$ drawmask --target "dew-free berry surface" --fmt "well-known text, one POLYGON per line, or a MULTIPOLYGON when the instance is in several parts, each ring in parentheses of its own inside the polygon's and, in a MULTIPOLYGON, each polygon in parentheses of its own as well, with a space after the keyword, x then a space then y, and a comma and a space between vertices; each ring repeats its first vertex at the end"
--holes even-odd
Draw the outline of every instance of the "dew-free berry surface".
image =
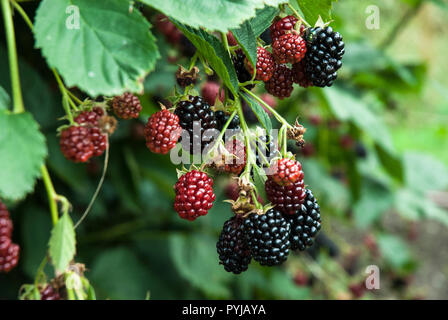
POLYGON ((286 214, 292 214, 296 213, 296 211, 301 209, 301 206, 304 201, 306 196, 305 191, 304 184, 303 180, 299 180, 294 183, 284 186, 279 185, 273 180, 271 176, 268 176, 267 180, 265 183, 265 189, 268 200, 275 206, 275 208, 286 214))
MULTIPOLYGON (((255 80, 260 80, 265 82, 269 80, 272 76, 274 72, 275 68, 275 61, 273 55, 268 51, 262 47, 258 47, 257 50, 256 74, 255 80)), ((254 72, 253 67, 249 60, 246 57, 245 62, 246 68, 251 76, 254 72)))
POLYGON ((178 116, 165 109, 155 113, 149 118, 144 130, 144 134, 147 146, 153 153, 166 154, 173 148, 174 148, 181 134, 182 129, 180 126, 178 116))
MULTIPOLYGON (((245 61, 246 57, 243 51, 239 49, 234 53, 236 54, 232 56, 232 60, 237 76, 239 82, 242 83, 249 81, 252 79, 252 75, 247 69, 245 65, 245 61)), ((253 89, 256 85, 246 85, 245 88, 249 90, 253 89)))
POLYGON ((124 93, 123 95, 114 97, 112 101, 112 105, 114 112, 119 118, 124 119, 138 118, 142 108, 141 104, 137 96, 136 96, 131 93, 124 93))
POLYGON ((225 222, 218 241, 216 245, 220 263, 222 264, 227 272, 231 272, 235 274, 239 274, 242 272, 246 271, 251 260, 250 250, 246 242, 245 235, 243 229, 243 219, 239 217, 235 216, 225 222))
POLYGON ((95 150, 95 146, 91 139, 90 128, 83 126, 70 126, 69 128, 65 129, 61 132, 60 139, 60 145, 61 151, 66 158, 74 162, 85 162, 89 160, 93 155, 95 150))
POLYGON ((281 19, 275 20, 270 27, 270 32, 272 40, 273 42, 281 36, 292 30, 295 26, 298 20, 297 18, 291 15, 290 15, 281 19))
POLYGON ((298 63, 293 64, 292 66, 292 70, 294 83, 296 83, 305 88, 312 86, 312 82, 308 79, 306 74, 305 71, 305 67, 304 60, 303 60, 298 63))
POLYGON ((291 235, 290 239, 291 243, 291 248, 294 250, 304 250, 308 247, 312 246, 315 238, 318 232, 321 228, 321 223, 320 208, 311 190, 307 189, 305 191, 306 197, 300 209, 295 213, 291 215, 284 215, 291 224, 291 235))
POLYGON ((0 257, 0 273, 7 273, 17 266, 19 258, 20 248, 17 244, 12 243, 8 248, 7 252, 5 254, 1 254, 0 257))
POLYGON ((281 36, 274 41, 272 45, 273 56, 275 57, 276 62, 280 64, 289 63, 297 63, 301 61, 304 57, 307 49, 305 41, 299 35, 294 33, 290 33, 281 36))
POLYGON ((295 182, 299 180, 303 180, 304 175, 302 169, 301 163, 293 159, 284 158, 277 160, 273 169, 276 169, 273 173, 271 178, 279 185, 287 185, 295 182))
POLYGON ((292 70, 287 67, 288 66, 282 65, 277 65, 273 75, 269 81, 265 83, 265 87, 267 92, 280 99, 282 99, 290 96, 293 90, 293 81, 292 70))
POLYGON ((212 141, 211 139, 213 131, 206 132, 207 130, 216 129, 217 123, 214 112, 203 98, 199 96, 189 96, 189 100, 185 100, 178 103, 174 112, 179 118, 179 123, 182 128, 188 131, 188 139, 179 138, 181 139, 183 148, 193 154, 201 153, 212 141))
POLYGON ((104 115, 104 110, 99 107, 95 107, 90 111, 83 111, 74 119, 78 124, 82 124, 86 126, 89 130, 89 135, 92 142, 94 146, 93 156, 101 156, 106 149, 107 145, 107 135, 102 133, 100 128, 98 127, 99 123, 99 119, 104 115))
POLYGON ((174 186, 176 197, 175 196, 174 208, 181 218, 182 218, 192 221, 201 216, 206 215, 213 205, 213 201, 215 200, 215 195, 213 192, 213 180, 204 172, 193 170, 181 176, 178 181, 174 186))
POLYGON ((201 89, 201 95, 206 102, 211 106, 215 105, 216 100, 218 97, 220 101, 223 102, 225 98, 224 91, 225 90, 220 90, 220 86, 218 83, 211 81, 207 81, 203 86, 201 89))
POLYGON ((244 221, 244 228, 247 244, 250 249, 253 259, 260 263, 260 265, 273 266, 278 265, 286 261, 289 254, 290 246, 290 233, 291 227, 289 222, 282 216, 281 212, 274 208, 267 211, 265 214, 259 215, 255 213, 250 214, 244 221))
POLYGON ((308 29, 305 36, 307 44, 307 52, 305 56, 305 72, 308 79, 312 82, 314 86, 323 87, 332 85, 337 77, 337 70, 339 70, 342 65, 342 57, 345 52, 344 43, 341 36, 338 32, 334 32, 331 27, 322 28, 318 27, 314 28, 308 29))

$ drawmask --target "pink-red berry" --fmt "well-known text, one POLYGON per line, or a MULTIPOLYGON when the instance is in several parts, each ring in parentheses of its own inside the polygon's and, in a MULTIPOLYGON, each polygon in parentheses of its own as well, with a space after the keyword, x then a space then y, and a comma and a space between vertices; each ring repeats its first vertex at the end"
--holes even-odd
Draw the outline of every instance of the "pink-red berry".
POLYGON ((218 83, 211 81, 207 81, 203 86, 201 90, 201 95, 210 106, 211 106, 215 105, 216 99, 219 97, 220 102, 224 102, 225 98, 225 95, 224 90, 220 90, 220 86, 218 83))
POLYGON ((306 75, 305 70, 304 60, 301 60, 300 62, 293 64, 292 69, 294 83, 296 83, 305 88, 312 86, 312 82, 308 79, 306 75))
POLYGON ((102 133, 99 127, 99 120, 104 114, 104 110, 99 107, 95 107, 90 111, 84 111, 75 118, 75 122, 79 124, 84 124, 90 131, 89 135, 92 142, 94 146, 93 156, 101 156, 106 149, 108 141, 107 139, 107 135, 102 133))
POLYGON ((294 183, 284 186, 278 184, 273 180, 271 176, 269 176, 265 184, 265 189, 268 200, 279 210, 285 214, 292 215, 296 213, 301 209, 306 197, 305 189, 303 180, 299 180, 294 183))
POLYGON ((298 34, 294 33, 290 33, 281 36, 274 41, 272 45, 272 52, 275 59, 277 63, 281 64, 288 63, 292 63, 292 64, 300 62, 304 57, 307 49, 305 41, 298 34))
POLYGON ((278 20, 274 21, 270 28, 271 37, 273 41, 274 41, 281 36, 285 34, 289 31, 293 30, 298 20, 297 18, 291 15, 278 20))
POLYGON ((94 154, 95 146, 91 138, 90 128, 83 126, 70 126, 69 128, 65 129, 61 132, 60 139, 60 147, 63 154, 67 159, 76 162, 85 162, 89 160, 94 154))
POLYGON ((274 165, 275 172, 271 177, 277 184, 282 185, 287 185, 303 179, 303 175, 304 176, 300 162, 293 159, 282 158, 277 161, 274 165))
POLYGON ((46 287, 40 291, 41 299, 42 300, 61 300, 61 298, 58 292, 49 284, 46 287))
POLYGON ((19 258, 20 249, 19 245, 12 243, 8 248, 6 253, 4 254, 0 254, 0 273, 7 273, 17 266, 19 258))
POLYGON ((174 187, 176 195, 174 204, 174 208, 181 218, 192 221, 196 219, 197 217, 206 215, 213 205, 213 201, 215 200, 215 195, 213 192, 213 180, 204 172, 193 170, 181 176, 174 187))
POLYGON ((142 109, 140 102, 137 96, 136 96, 131 93, 124 93, 123 95, 114 97, 112 101, 112 105, 114 112, 119 118, 124 119, 138 118, 139 114, 142 109))
POLYGON ((147 146, 153 153, 166 154, 173 148, 174 148, 181 134, 182 130, 180 126, 178 116, 165 109, 164 109, 154 114, 149 118, 144 130, 145 137, 147 146))
POLYGON ((161 33, 162 33, 167 41, 172 44, 178 44, 180 41, 182 37, 182 32, 171 22, 167 16, 160 14, 159 13, 156 17, 155 24, 156 29, 161 33))
POLYGON ((293 90, 293 78, 291 69, 290 69, 284 65, 277 65, 273 75, 269 81, 265 83, 265 87, 267 92, 280 99, 282 99, 290 96, 293 90))
MULTIPOLYGON (((267 82, 273 76, 276 65, 273 57, 271 53, 262 47, 258 47, 257 50, 256 76, 255 79, 267 82)), ((251 75, 254 71, 252 65, 246 56, 245 61, 245 66, 251 75)))

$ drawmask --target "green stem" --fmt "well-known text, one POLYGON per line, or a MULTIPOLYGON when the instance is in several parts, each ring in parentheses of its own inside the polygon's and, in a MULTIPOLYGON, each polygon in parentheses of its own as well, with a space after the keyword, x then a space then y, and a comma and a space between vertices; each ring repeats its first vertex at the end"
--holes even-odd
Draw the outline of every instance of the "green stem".
POLYGON ((239 98, 236 98, 237 104, 237 110, 239 115, 241 126, 243 132, 246 148, 247 157, 247 162, 246 167, 242 175, 248 174, 250 177, 250 173, 252 165, 250 154, 251 149, 250 145, 249 136, 249 131, 244 115, 241 102, 240 102, 239 98))
POLYGON ((230 56, 231 53, 230 52, 229 43, 228 45, 227 35, 223 32, 221 32, 221 36, 224 47, 227 52, 228 52, 229 56, 230 56))
POLYGON ((106 144, 105 156, 103 170, 101 178, 89 204, 85 211, 77 223, 75 224, 74 229, 76 229, 83 221, 87 216, 91 209, 100 191, 104 181, 107 170, 109 158, 109 145, 108 136, 106 135, 107 139, 106 144))
POLYGON ((279 114, 270 106, 260 98, 245 87, 240 88, 256 100, 261 104, 269 111, 273 114, 276 119, 283 125, 287 126, 288 128, 292 128, 292 126, 279 114))
POLYGON ((57 194, 55 190, 48 171, 47 167, 43 164, 41 168, 42 178, 47 192, 50 209, 53 225, 55 225, 58 221, 58 213, 57 200, 59 196, 57 194))
POLYGON ((190 62, 189 69, 189 71, 191 71, 195 65, 198 58, 198 52, 195 52, 195 53, 190 62))
POLYGON ((12 1, 13 7, 14 5, 15 11, 16 9, 25 21, 29 28, 33 31, 34 27, 32 22, 31 20, 23 9, 16 1, 12 1))
POLYGON ((311 25, 305 20, 304 20, 294 7, 289 3, 287 3, 287 5, 289 8, 300 21, 309 27, 311 27, 311 25))
MULTIPOLYGON (((13 5, 15 9, 22 17, 28 26, 33 32, 34 28, 33 24, 31 20, 23 9, 16 1, 12 0, 11 0, 13 5)), ((79 105, 83 102, 79 99, 64 86, 63 87, 63 91, 67 92, 69 96, 75 100, 79 105)), ((55 68, 51 68, 52 72, 53 72, 58 83, 61 82, 60 77, 55 68)), ((76 105, 71 100, 71 98, 69 102, 73 105, 75 110, 77 110, 77 109, 76 105)))
POLYGON ((11 9, 10 5, 9 0, 1 0, 6 37, 8 48, 9 63, 10 69, 11 84, 13 96, 13 113, 21 113, 25 111, 22 95, 20 81, 19 73, 18 60, 16 49, 15 33, 14 28, 11 9))

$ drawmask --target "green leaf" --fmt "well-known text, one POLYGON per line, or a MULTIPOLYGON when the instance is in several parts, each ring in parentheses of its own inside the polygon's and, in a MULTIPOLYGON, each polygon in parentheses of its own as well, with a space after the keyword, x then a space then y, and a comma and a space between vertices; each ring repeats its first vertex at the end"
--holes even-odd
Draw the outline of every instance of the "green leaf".
POLYGON ((68 87, 77 86, 92 96, 102 95, 117 95, 127 91, 143 91, 143 78, 154 68, 159 55, 154 37, 149 30, 150 25, 138 10, 129 11, 129 2, 118 0, 101 1, 79 0, 43 0, 36 13, 35 24, 36 47, 41 49, 49 65, 56 68, 63 77, 68 87), (79 8, 79 25, 72 24, 76 18, 76 14, 66 8, 79 8))
POLYGON ((9 114, 4 111, 0 111, 0 196, 7 199, 16 200, 20 199, 33 190, 36 178, 40 177, 40 169, 47 154, 47 150, 44 137, 38 129, 38 125, 29 113, 13 114, 9 114))
POLYGON ((244 21, 255 16, 256 10, 264 7, 264 5, 277 6, 282 3, 288 2, 288 0, 196 0, 142 0, 142 2, 162 12, 166 15, 175 19, 182 23, 195 28, 203 27, 212 31, 226 31, 232 28, 236 28, 244 21))
POLYGON ((214 36, 202 30, 194 29, 175 21, 173 21, 178 27, 193 44, 218 75, 233 94, 237 96, 238 88, 238 79, 229 55, 219 40, 214 36))
POLYGON ((305 20, 313 26, 314 26, 320 15, 325 23, 332 19, 331 18, 331 11, 333 2, 338 0, 297 0, 299 6, 305 17, 305 20))
POLYGON ((259 121, 266 130, 267 133, 271 132, 272 128, 272 124, 270 118, 262 106, 253 98, 248 94, 243 92, 242 92, 241 96, 248 104, 256 116, 259 121))
POLYGON ((187 236, 177 234, 170 237, 171 253, 174 265, 180 274, 195 287, 199 289, 211 297, 220 298, 229 298, 230 294, 229 287, 225 284, 230 278, 229 274, 216 262, 217 256, 215 244, 216 239, 201 235, 187 236))
MULTIPOLYGON (((250 23, 246 21, 239 28, 231 30, 235 38, 252 65, 255 66, 257 61, 257 40, 253 30, 250 23)), ((256 71, 254 67, 254 72, 256 71)))
POLYGON ((149 288, 148 279, 152 277, 158 277, 158 275, 150 273, 147 268, 130 249, 122 247, 102 251, 93 263, 90 279, 96 290, 97 296, 101 299, 138 299, 143 300, 149 288))
POLYGON ((326 97, 329 105, 337 118, 344 121, 350 120, 358 127, 365 132, 379 145, 386 151, 394 155, 395 151, 391 137, 387 128, 382 119, 371 111, 368 104, 364 102, 349 91, 338 87, 331 87, 321 91, 326 97))
POLYGON ((390 190, 379 184, 368 181, 363 183, 363 187, 360 200, 355 204, 353 209, 355 222, 358 227, 363 229, 366 228, 379 219, 393 204, 393 195, 390 190))
POLYGON ((375 149, 377 153, 378 158, 383 166, 391 176, 396 178, 398 181, 403 182, 404 180, 404 170, 401 156, 389 153, 380 145, 377 142, 375 145, 375 149))
POLYGON ((382 234, 377 237, 377 241, 379 246, 380 251, 386 262, 390 264, 394 268, 400 269, 406 267, 406 265, 410 263, 412 259, 411 253, 409 248, 405 242, 397 236, 385 234, 382 234))
POLYGON ((279 11, 278 7, 274 7, 266 6, 266 7, 262 9, 258 9, 256 12, 256 16, 249 21, 250 24, 256 37, 260 36, 266 29, 270 27, 271 24, 273 19, 278 15, 279 11))
POLYGON ((49 252, 51 260, 56 270, 60 271, 64 271, 68 266, 72 259, 74 258, 76 250, 76 244, 75 233, 73 223, 68 213, 64 213, 59 219, 56 225, 54 226, 49 243, 49 252))
POLYGON ((4 109, 8 109, 10 105, 10 98, 7 92, 0 86, 0 110, 4 109))
POLYGON ((422 192, 426 192, 431 190, 440 191, 448 188, 448 168, 441 162, 429 155, 412 152, 407 152, 404 156, 405 180, 406 185, 411 189, 422 192))

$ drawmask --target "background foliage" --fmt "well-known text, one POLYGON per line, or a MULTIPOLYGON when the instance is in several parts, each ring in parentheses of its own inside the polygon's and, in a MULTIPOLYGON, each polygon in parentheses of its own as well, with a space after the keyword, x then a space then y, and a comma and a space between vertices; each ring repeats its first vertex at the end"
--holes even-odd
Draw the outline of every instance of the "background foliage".
POLYGON ((178 64, 188 65, 189 61, 150 25, 157 10, 168 15, 198 49, 230 90, 236 92, 238 85, 235 72, 217 36, 196 28, 200 26, 212 31, 232 31, 249 57, 255 57, 254 39, 264 31, 278 11, 273 7, 288 1, 275 0, 217 1, 141 1, 148 5, 141 12, 127 1, 45 0, 25 3, 24 7, 35 23, 34 35, 18 15, 14 18, 20 61, 20 73, 27 113, 16 115, 2 113, 11 105, 8 60, 2 34, 0 53, 0 196, 6 200, 14 219, 16 240, 23 249, 19 267, 8 275, 0 275, 0 298, 16 298, 21 284, 32 283, 51 236, 65 248, 49 247, 62 270, 76 251, 72 238, 64 239, 66 230, 72 230, 71 221, 64 217, 52 233, 45 190, 40 180, 40 166, 45 158, 59 193, 66 195, 74 206, 72 218, 75 222, 88 204, 101 174, 102 159, 96 159, 85 165, 71 163, 62 158, 55 133, 62 110, 57 85, 48 67, 55 67, 67 85, 94 97, 144 89, 140 99, 144 107, 140 120, 119 123, 118 131, 112 136, 109 169, 104 186, 87 220, 77 229, 76 260, 86 264, 88 277, 95 288, 98 298, 125 299, 144 299, 149 291, 152 299, 241 298, 308 299, 357 297, 355 286, 363 281, 365 266, 378 264, 382 272, 382 290, 367 293, 363 298, 448 298, 448 256, 441 250, 446 243, 448 175, 448 98, 445 59, 448 49, 445 39, 448 8, 445 1, 375 1, 380 10, 380 30, 368 30, 365 25, 367 3, 352 0, 290 1, 312 24, 320 14, 324 20, 334 19, 332 26, 344 36, 346 51, 340 76, 333 88, 295 89, 293 97, 280 102, 276 110, 292 122, 298 116, 307 129, 308 152, 294 149, 304 167, 305 181, 318 197, 322 210, 324 232, 312 250, 293 256, 282 268, 261 268, 255 264, 240 276, 228 275, 218 263, 215 244, 222 225, 231 214, 229 205, 224 203, 227 178, 219 177, 216 182, 217 201, 209 214, 193 223, 180 220, 172 209, 175 168, 165 157, 149 153, 140 132, 148 116, 158 109, 157 101, 169 95, 175 83, 174 75, 178 64), (70 3, 80 6, 82 39, 65 28, 65 8, 70 3), (299 277, 308 279, 307 285, 300 285, 299 277), (361 146, 367 152, 364 158, 359 156, 361 146))

